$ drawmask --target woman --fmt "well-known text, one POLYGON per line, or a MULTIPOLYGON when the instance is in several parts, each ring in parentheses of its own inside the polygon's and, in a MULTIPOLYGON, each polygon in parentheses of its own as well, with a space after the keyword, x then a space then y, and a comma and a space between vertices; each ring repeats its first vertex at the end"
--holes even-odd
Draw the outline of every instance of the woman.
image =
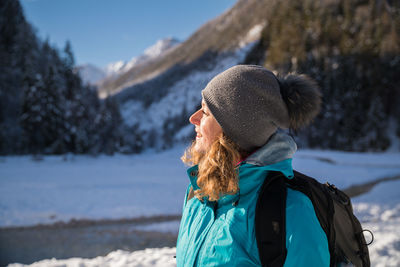
MULTIPOLYGON (((195 127, 196 139, 181 159, 192 166, 188 171, 190 182, 185 198, 182 217, 177 244, 177 266, 260 266, 254 226, 256 202, 260 188, 269 171, 279 171, 289 178, 293 176, 291 160, 297 146, 291 137, 278 129, 297 129, 305 125, 315 117, 319 110, 321 96, 315 82, 305 76, 289 75, 283 78, 278 78, 271 72, 260 66, 248 65, 237 65, 214 77, 202 92, 202 107, 190 117, 190 121, 195 127)), ((287 254, 284 266, 329 266, 329 250, 326 236, 319 223, 310 200, 301 192, 288 189, 286 209, 286 240, 287 254)))

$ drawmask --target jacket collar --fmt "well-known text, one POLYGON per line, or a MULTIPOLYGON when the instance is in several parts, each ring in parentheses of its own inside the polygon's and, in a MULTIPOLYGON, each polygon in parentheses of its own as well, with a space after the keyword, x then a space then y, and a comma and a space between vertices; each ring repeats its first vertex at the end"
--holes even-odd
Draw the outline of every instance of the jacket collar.
POLYGON ((267 143, 253 153, 247 158, 243 161, 246 163, 259 166, 264 166, 274 164, 283 160, 291 158, 296 151, 297 150, 297 146, 295 142, 292 137, 287 134, 283 132, 277 132, 272 135, 267 143))

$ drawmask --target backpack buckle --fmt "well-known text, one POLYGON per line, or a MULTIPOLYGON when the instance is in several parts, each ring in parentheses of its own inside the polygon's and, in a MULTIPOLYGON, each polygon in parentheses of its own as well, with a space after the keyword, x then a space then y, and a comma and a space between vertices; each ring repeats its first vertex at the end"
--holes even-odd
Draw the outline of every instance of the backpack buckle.
POLYGON ((338 200, 344 205, 349 205, 350 201, 349 197, 342 192, 343 191, 338 190, 338 188, 333 184, 328 183, 330 182, 326 182, 326 184, 331 193, 333 193, 338 200))
POLYGON ((337 187, 333 184, 328 183, 330 182, 326 182, 326 184, 331 191, 335 193, 337 192, 337 187))

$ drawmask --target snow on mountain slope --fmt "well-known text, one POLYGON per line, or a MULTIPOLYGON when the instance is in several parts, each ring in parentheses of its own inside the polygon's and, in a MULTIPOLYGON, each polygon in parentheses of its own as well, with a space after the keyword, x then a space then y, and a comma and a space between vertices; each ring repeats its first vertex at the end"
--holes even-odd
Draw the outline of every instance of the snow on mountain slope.
POLYGON ((169 38, 163 39, 158 41, 152 46, 146 49, 141 57, 141 58, 148 59, 154 58, 161 55, 161 54, 170 49, 174 47, 180 43, 180 41, 174 38, 170 37, 169 38))
MULTIPOLYGON (((144 139, 148 138, 150 133, 155 134, 160 138, 165 133, 165 127, 169 127, 166 123, 169 120, 174 119, 187 121, 188 116, 197 108, 201 101, 201 91, 214 76, 223 71, 243 61, 249 50, 253 47, 254 43, 250 43, 243 47, 238 49, 233 53, 219 56, 215 64, 205 70, 194 70, 171 86, 162 88, 168 92, 166 95, 157 101, 153 101, 150 106, 145 107, 142 101, 135 99, 128 99, 121 103, 120 110, 125 123, 130 126, 137 125, 137 129, 144 132, 144 139)), ((184 140, 190 136, 192 132, 186 131, 179 131, 181 127, 172 131, 174 140, 184 140)), ((170 127, 175 127, 173 124, 170 127)))
POLYGON ((86 64, 76 67, 82 79, 87 83, 95 85, 96 84, 100 84, 102 80, 106 78, 111 79, 128 71, 133 67, 140 64, 144 64, 148 61, 160 56, 167 51, 178 45, 181 41, 171 37, 158 40, 155 44, 147 48, 140 56, 134 57, 129 61, 124 61, 122 60, 110 63, 106 67, 102 68, 97 67, 91 64, 86 64))
POLYGON ((104 70, 106 74, 106 76, 115 75, 113 74, 118 74, 124 67, 126 63, 124 63, 126 62, 121 60, 116 62, 110 63, 104 68, 104 70))
POLYGON ((133 58, 129 61, 125 62, 124 61, 120 61, 107 65, 105 69, 107 76, 115 76, 120 75, 128 71, 135 66, 142 64, 157 57, 161 55, 170 49, 171 49, 180 43, 177 39, 170 37, 158 40, 155 44, 149 47, 144 51, 142 55, 133 58))

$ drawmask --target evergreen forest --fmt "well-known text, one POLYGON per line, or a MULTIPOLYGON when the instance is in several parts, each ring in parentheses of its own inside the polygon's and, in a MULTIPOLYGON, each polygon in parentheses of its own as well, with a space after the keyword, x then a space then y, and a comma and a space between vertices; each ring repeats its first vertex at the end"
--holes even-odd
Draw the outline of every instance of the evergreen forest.
POLYGON ((319 115, 311 126, 297 133, 299 142, 311 147, 352 151, 385 151, 400 137, 400 1, 354 0, 320 1, 307 0, 301 1, 282 0, 277 2, 266 16, 270 19, 263 31, 261 40, 248 56, 245 63, 261 64, 280 73, 296 72, 309 75, 318 81, 323 93, 323 108, 319 115))
POLYGON ((60 51, 50 44, 48 40, 39 40, 32 26, 26 21, 19 1, 13 0, 1 0, 0 5, 0 149, 0 154, 44 154, 83 153, 96 154, 101 153, 112 154, 116 152, 128 153, 139 152, 142 148, 140 138, 133 135, 127 137, 123 133, 131 130, 122 124, 122 120, 117 102, 111 98, 99 99, 95 88, 83 83, 81 79, 74 71, 74 58, 70 42, 66 42, 65 47, 60 51))

